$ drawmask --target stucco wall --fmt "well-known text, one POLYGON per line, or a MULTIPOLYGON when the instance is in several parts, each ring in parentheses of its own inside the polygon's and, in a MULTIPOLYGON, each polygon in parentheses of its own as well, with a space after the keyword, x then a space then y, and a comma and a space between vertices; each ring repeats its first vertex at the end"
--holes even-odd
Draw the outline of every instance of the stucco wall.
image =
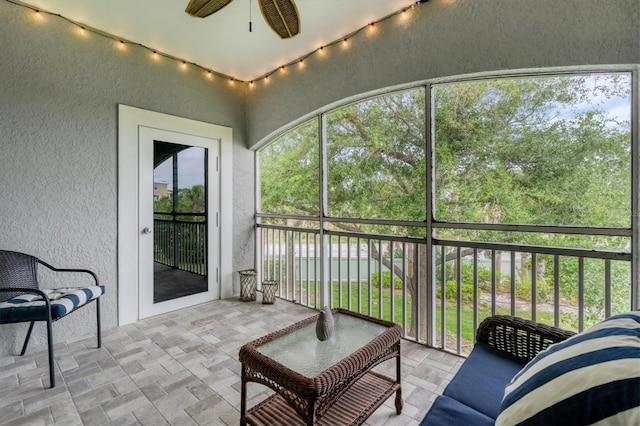
POLYGON ((283 127, 305 115, 352 96, 386 87, 440 77, 499 70, 546 67, 640 63, 640 2, 636 0, 481 0, 430 0, 404 15, 393 17, 376 26, 374 31, 364 30, 350 40, 346 49, 340 44, 323 50, 323 54, 315 54, 306 60, 304 69, 295 65, 273 74, 267 83, 259 80, 250 94, 247 131, 249 146, 255 146, 283 127))
MULTIPOLYGON (((103 300, 103 322, 105 330, 117 325, 117 107, 119 103, 188 118, 233 127, 234 190, 252 195, 234 202, 234 270, 253 267, 253 156, 245 147, 246 91, 241 85, 231 86, 219 79, 212 81, 204 78, 202 70, 181 71, 175 61, 164 59, 156 62, 150 59, 149 52, 135 45, 128 45, 125 51, 116 50, 112 40, 95 34, 78 35, 76 27, 60 18, 46 15, 36 20, 28 9, 0 0, 0 248, 27 252, 59 267, 81 267, 95 270, 108 291, 103 300)), ((92 306, 60 321, 54 327, 55 339, 95 332, 94 310, 92 306)), ((26 332, 24 325, 0 326, 0 353, 17 353, 26 332)), ((45 342, 44 327, 40 323, 29 347, 43 346, 45 342)))

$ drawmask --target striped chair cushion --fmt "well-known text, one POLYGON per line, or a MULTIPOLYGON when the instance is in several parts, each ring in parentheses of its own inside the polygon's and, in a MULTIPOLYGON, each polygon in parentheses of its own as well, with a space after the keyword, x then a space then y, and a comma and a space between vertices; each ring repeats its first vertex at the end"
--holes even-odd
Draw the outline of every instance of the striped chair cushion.
MULTIPOLYGON (((72 288, 41 289, 49 297, 50 301, 53 320, 60 318, 74 310, 99 297, 105 293, 105 286, 92 286, 81 288, 76 287, 72 288)), ((0 303, 0 322, 12 322, 38 320, 42 320, 46 319, 46 306, 44 301, 40 295, 32 293, 25 293, 0 303)))
POLYGON ((589 424, 640 425, 640 311, 614 316, 563 342, 553 345, 539 354, 518 373, 507 386, 496 425, 589 424))

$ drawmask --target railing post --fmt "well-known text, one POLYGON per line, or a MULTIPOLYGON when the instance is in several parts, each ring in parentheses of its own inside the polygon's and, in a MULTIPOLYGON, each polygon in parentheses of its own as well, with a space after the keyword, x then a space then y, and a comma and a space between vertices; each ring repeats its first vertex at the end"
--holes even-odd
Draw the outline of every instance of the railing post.
POLYGON ((640 67, 637 67, 632 73, 632 78, 631 117, 637 117, 631 120, 631 151, 633 154, 631 157, 631 255, 632 258, 630 267, 631 271, 631 309, 636 310, 640 309, 640 169, 640 125, 638 117, 640 116, 640 67))
POLYGON ((178 260, 179 260, 178 251, 178 243, 179 235, 177 223, 175 220, 175 215, 172 224, 172 255, 173 253, 172 260, 172 267, 177 268, 179 263, 178 260))
MULTIPOLYGON (((436 259, 433 238, 433 222, 435 218, 433 202, 434 192, 434 167, 435 159, 433 154, 435 142, 433 138, 434 132, 432 116, 432 98, 431 85, 425 86, 425 156, 426 160, 425 175, 426 188, 425 195, 425 210, 426 214, 425 223, 426 236, 425 241, 427 277, 427 282, 421 283, 418 277, 416 278, 417 294, 421 285, 425 286, 426 294, 426 306, 425 306, 427 322, 425 325, 426 329, 426 344, 431 347, 435 346, 436 342, 436 259)), ((419 246, 420 245, 416 244, 416 253, 419 246)))
POLYGON ((330 293, 331 282, 327 283, 328 270, 330 259, 327 259, 328 247, 330 243, 330 236, 326 234, 328 225, 325 221, 328 206, 327 193, 327 186, 325 172, 327 164, 326 159, 327 154, 326 145, 323 141, 326 141, 326 114, 321 114, 319 122, 318 134, 319 154, 319 200, 320 210, 319 214, 320 250, 321 267, 320 268, 320 282, 321 290, 319 307, 327 306, 331 306, 330 293))

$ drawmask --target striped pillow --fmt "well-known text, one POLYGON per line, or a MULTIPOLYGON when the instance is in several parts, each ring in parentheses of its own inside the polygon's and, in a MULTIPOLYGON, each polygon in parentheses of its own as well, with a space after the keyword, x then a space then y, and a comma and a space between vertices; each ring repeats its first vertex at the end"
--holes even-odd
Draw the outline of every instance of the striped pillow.
POLYGON ((539 354, 518 373, 505 388, 505 393, 496 425, 548 425, 593 424, 640 425, 640 310, 612 317, 560 343, 555 344, 539 354))

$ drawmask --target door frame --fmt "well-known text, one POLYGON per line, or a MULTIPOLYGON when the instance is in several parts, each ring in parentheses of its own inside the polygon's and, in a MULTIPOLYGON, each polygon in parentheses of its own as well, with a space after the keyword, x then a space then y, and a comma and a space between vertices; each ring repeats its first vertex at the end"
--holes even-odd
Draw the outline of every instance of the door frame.
POLYGON ((219 140, 219 192, 220 196, 219 233, 219 298, 227 298, 233 296, 232 281, 232 246, 233 234, 232 205, 232 159, 233 155, 232 128, 193 120, 119 104, 118 109, 118 278, 118 326, 136 322, 139 318, 139 269, 138 222, 139 212, 138 199, 139 153, 139 127, 147 127, 219 140))

